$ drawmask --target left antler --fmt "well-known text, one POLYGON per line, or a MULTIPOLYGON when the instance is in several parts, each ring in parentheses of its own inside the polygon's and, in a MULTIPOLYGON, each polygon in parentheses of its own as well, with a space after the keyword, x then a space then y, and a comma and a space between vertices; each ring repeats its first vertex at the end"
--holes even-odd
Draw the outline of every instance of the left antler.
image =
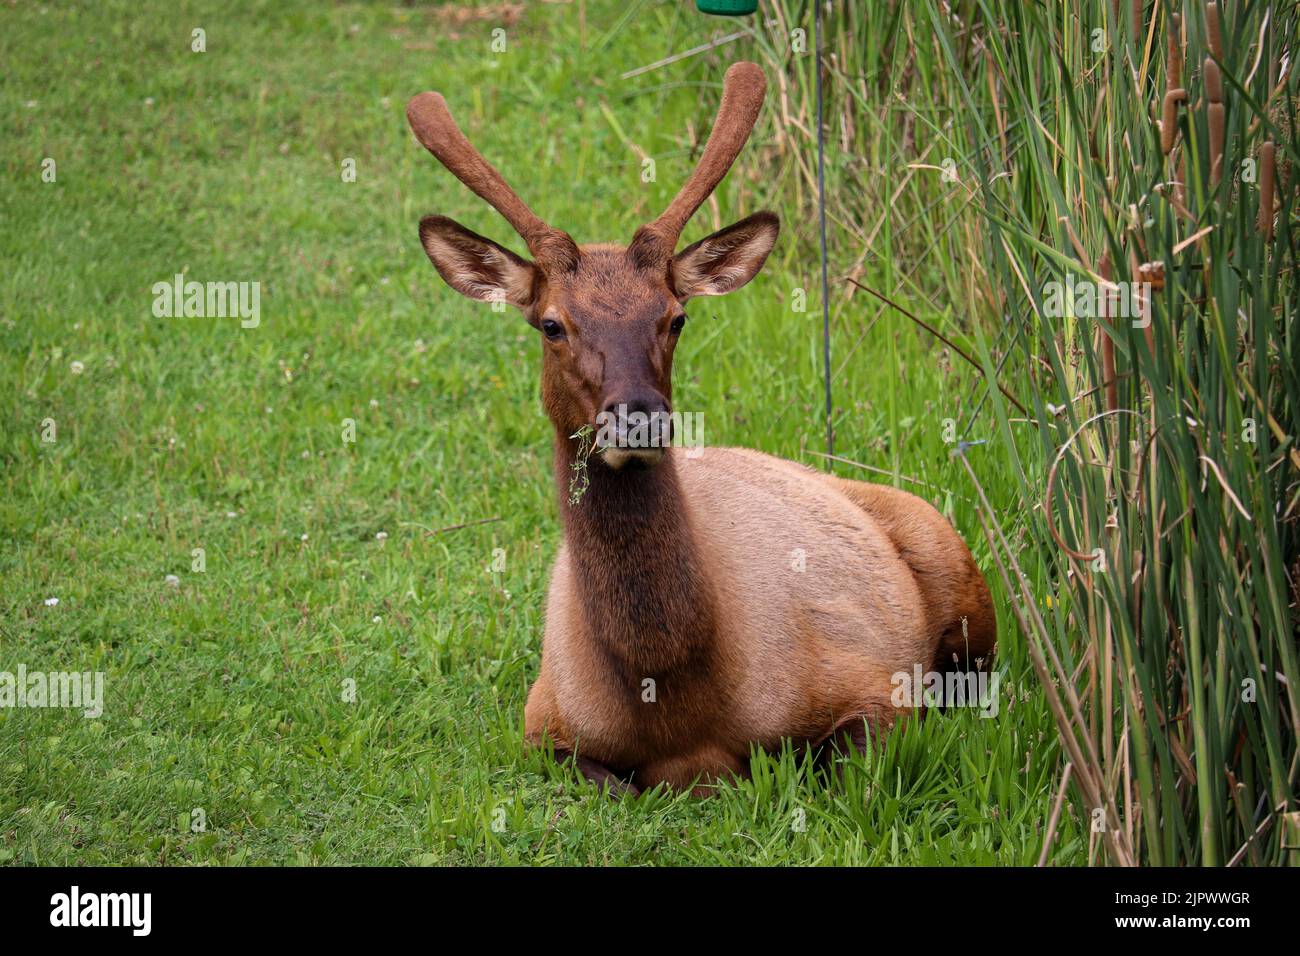
POLYGON ((412 98, 407 105, 407 118, 418 140, 450 171, 475 193, 495 208, 522 237, 539 265, 548 270, 572 268, 577 260, 577 248, 571 237, 543 222, 523 201, 498 172, 467 139, 455 123, 441 94, 426 91, 412 98))
POLYGON ((673 253, 683 228, 724 177, 748 139, 756 121, 765 96, 766 81, 762 69, 754 63, 741 61, 732 65, 725 74, 723 94, 715 122, 699 164, 667 209, 657 219, 638 230, 628 250, 643 267, 665 262, 673 253))

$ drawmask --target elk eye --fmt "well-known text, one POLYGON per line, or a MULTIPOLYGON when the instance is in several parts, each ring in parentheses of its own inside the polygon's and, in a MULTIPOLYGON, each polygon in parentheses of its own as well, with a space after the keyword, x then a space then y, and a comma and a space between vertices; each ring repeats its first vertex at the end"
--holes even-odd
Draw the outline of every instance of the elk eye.
POLYGON ((670 333, 675 335, 681 332, 686 322, 687 316, 684 314, 678 314, 672 321, 670 325, 670 333))
POLYGON ((565 334, 563 326, 559 322, 548 319, 541 322, 541 328, 544 334, 548 339, 555 340, 564 338, 565 334))

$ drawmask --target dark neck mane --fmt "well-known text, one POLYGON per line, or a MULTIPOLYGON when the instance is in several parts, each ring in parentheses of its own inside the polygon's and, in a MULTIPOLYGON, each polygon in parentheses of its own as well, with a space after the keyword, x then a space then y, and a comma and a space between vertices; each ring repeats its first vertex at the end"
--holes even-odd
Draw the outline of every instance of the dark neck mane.
POLYGON ((577 592, 590 632, 629 679, 641 679, 701 665, 712 652, 716 621, 714 594, 690 525, 673 459, 670 453, 654 468, 629 467, 615 472, 593 453, 587 463, 589 485, 576 506, 569 503, 569 487, 578 443, 562 434, 556 434, 555 472, 566 539, 577 592))

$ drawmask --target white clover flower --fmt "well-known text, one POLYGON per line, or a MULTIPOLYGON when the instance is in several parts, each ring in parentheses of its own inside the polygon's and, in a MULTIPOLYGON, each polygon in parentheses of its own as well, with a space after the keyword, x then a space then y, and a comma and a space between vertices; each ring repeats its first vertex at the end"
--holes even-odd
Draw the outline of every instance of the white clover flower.
POLYGON ((180 580, 178 576, 173 574, 169 574, 165 576, 165 585, 175 588, 180 586, 180 580))
POLYGON ((70 370, 72 374, 79 375, 83 373, 85 369, 84 364, 80 361, 75 360, 70 363, 70 370))
POLYGON ((45 599, 44 604, 48 607, 53 607, 59 605, 59 598, 55 597, 50 597, 45 599))

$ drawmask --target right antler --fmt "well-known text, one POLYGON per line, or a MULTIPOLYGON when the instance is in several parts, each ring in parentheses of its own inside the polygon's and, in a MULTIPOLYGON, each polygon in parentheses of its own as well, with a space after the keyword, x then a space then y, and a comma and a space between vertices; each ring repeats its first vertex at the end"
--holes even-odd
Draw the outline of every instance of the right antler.
POLYGON ((578 253, 576 245, 569 235, 548 225, 535 215, 505 181, 497 170, 485 160, 459 129, 451 115, 441 94, 426 91, 412 98, 407 105, 407 118, 418 140, 451 172, 476 194, 500 212, 521 237, 539 265, 546 271, 564 271, 576 267, 578 253))
POLYGON ((765 96, 766 79, 762 69, 754 63, 741 61, 733 64, 725 73, 723 93, 715 122, 699 164, 667 209, 656 220, 638 229, 629 250, 640 265, 647 267, 666 262, 672 255, 684 226, 721 181, 745 144, 755 124, 765 96))

